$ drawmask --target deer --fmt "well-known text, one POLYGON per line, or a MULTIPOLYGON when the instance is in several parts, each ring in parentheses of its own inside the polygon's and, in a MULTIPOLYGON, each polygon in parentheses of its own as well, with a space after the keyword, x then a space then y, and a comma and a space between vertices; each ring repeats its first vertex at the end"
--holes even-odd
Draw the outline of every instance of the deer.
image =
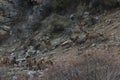
POLYGON ((16 61, 16 57, 11 58, 7 56, 4 56, 0 58, 0 64, 5 65, 6 65, 14 66, 14 64, 18 65, 18 62, 16 61))
POLYGON ((53 61, 47 58, 42 58, 42 59, 38 61, 36 67, 37 65, 37 69, 43 70, 53 65, 54 64, 53 61))
POLYGON ((35 57, 26 56, 26 61, 25 59, 26 63, 26 67, 30 68, 28 69, 39 70, 43 70, 53 65, 53 61, 48 58, 49 57, 41 58, 41 59, 37 61, 35 57))
POLYGON ((36 60, 36 59, 29 56, 27 56, 25 62, 26 60, 26 67, 30 68, 28 69, 33 69, 33 66, 35 66, 37 61, 36 60))

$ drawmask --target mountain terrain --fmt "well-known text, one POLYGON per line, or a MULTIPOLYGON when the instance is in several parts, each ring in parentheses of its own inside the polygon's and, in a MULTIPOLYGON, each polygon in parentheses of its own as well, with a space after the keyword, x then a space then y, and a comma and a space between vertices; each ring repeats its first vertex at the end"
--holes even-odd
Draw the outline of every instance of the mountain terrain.
POLYGON ((120 40, 120 0, 0 0, 0 80, 120 80, 120 40))

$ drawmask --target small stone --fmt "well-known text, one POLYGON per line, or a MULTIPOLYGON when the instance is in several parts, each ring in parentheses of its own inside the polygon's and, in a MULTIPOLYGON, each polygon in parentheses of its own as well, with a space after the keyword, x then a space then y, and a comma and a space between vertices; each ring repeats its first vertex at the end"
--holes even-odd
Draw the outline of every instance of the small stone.
POLYGON ((95 16, 95 18, 94 16, 95 20, 99 20, 100 18, 100 16, 95 16))
POLYGON ((71 20, 73 20, 77 17, 73 14, 71 14, 70 17, 71 20))
POLYGON ((95 47, 97 45, 94 43, 90 46, 95 47))
POLYGON ((37 50, 34 50, 34 47, 32 46, 30 46, 26 53, 28 55, 36 55, 37 53, 36 54, 37 50))
POLYGON ((84 15, 89 15, 89 12, 84 12, 84 15))
POLYGON ((16 60, 17 62, 21 62, 25 61, 25 58, 21 58, 16 60))
POLYGON ((28 71, 27 74, 29 76, 29 80, 33 80, 34 76, 37 72, 35 71, 28 71))
POLYGON ((12 58, 17 56, 16 55, 15 53, 11 53, 10 55, 12 58))
POLYGON ((64 42, 60 45, 63 46, 64 46, 68 44, 71 44, 73 42, 70 40, 68 40, 64 42))
POLYGON ((13 80, 17 80, 17 76, 13 76, 12 79, 13 80))
POLYGON ((4 26, 0 26, 0 28, 6 31, 10 31, 11 28, 9 26, 3 25, 4 26))
POLYGON ((112 23, 112 20, 110 19, 105 21, 108 25, 112 23))

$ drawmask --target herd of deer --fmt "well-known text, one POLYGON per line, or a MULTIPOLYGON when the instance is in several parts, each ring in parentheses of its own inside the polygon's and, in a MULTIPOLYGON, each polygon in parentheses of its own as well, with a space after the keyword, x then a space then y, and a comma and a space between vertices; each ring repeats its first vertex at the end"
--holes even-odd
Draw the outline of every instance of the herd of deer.
POLYGON ((47 68, 48 67, 49 67, 53 65, 53 61, 47 58, 48 57, 44 58, 41 58, 39 61, 35 60, 37 59, 29 56, 28 56, 24 59, 18 60, 14 57, 15 58, 9 58, 11 57, 3 56, 5 57, 0 57, 0 66, 5 66, 3 65, 9 66, 7 65, 14 67, 14 65, 18 65, 16 66, 20 67, 19 63, 20 64, 24 64, 23 68, 24 67, 25 67, 29 69, 38 70, 42 70, 47 68))

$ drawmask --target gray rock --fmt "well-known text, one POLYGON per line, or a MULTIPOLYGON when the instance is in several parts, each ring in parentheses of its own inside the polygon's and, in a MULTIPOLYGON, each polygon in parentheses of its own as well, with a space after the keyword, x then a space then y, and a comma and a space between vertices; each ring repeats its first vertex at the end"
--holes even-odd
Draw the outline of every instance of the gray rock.
POLYGON ((35 51, 33 46, 30 46, 26 53, 26 55, 31 55, 29 56, 36 55, 37 55, 37 51, 36 49, 35 51))
POLYGON ((17 51, 13 51, 15 52, 11 53, 11 56, 19 56, 20 57, 25 55, 25 50, 19 50, 17 51))
POLYGON ((28 71, 27 74, 29 78, 29 80, 33 80, 34 76, 38 73, 35 71, 28 71))
POLYGON ((11 28, 9 26, 3 25, 4 26, 0 26, 0 29, 2 29, 6 31, 10 31, 11 28))
POLYGON ((72 41, 70 40, 68 40, 64 42, 60 45, 62 46, 69 45, 67 44, 72 44, 72 41))
POLYGON ((108 25, 112 23, 112 19, 109 19, 105 21, 108 25))
POLYGON ((17 77, 18 76, 14 76, 13 75, 12 80, 18 80, 17 77))

